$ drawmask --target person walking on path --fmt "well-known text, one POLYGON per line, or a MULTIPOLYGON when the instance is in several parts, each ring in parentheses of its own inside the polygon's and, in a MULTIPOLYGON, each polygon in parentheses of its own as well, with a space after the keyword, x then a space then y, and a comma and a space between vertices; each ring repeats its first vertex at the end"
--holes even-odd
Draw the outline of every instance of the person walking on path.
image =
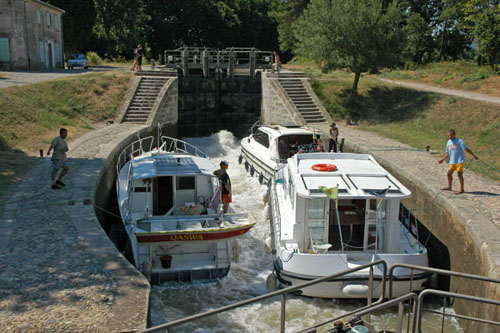
POLYGON ((338 139, 339 131, 338 127, 336 127, 336 123, 333 122, 330 127, 329 132, 330 137, 329 142, 329 151, 332 152, 337 152, 338 143, 338 139))
POLYGON ((230 179, 226 171, 228 168, 228 162, 223 159, 220 163, 220 169, 216 170, 213 174, 217 176, 219 180, 220 185, 222 189, 222 199, 224 207, 224 213, 228 213, 229 205, 232 201, 232 197, 231 184, 230 179))
POLYGON ((447 174, 448 182, 448 186, 442 189, 452 191, 452 176, 455 170, 457 171, 460 187, 459 191, 455 192, 455 194, 459 194, 464 193, 464 181, 463 174, 465 163, 465 156, 464 152, 466 151, 472 155, 476 161, 478 158, 465 144, 460 138, 456 138, 455 130, 451 129, 448 132, 449 141, 448 139, 446 149, 446 155, 441 159, 437 162, 440 164, 449 157, 449 166, 447 174))
POLYGON ((51 159, 52 163, 52 171, 51 175, 52 183, 51 189, 60 189, 66 186, 62 181, 65 175, 69 172, 70 168, 67 164, 67 158, 66 154, 68 151, 68 147, 65 138, 67 137, 68 133, 67 129, 61 128, 59 132, 61 134, 52 140, 51 144, 47 152, 47 156, 50 156, 52 150, 53 150, 53 154, 51 159), (57 179, 57 173, 60 168, 64 169, 63 170, 57 179))
POLYGON ((274 59, 274 63, 273 63, 271 72, 274 73, 274 71, 276 71, 279 78, 279 73, 281 64, 280 62, 280 58, 276 51, 273 51, 274 59))
POLYGON ((142 63, 143 51, 141 43, 140 45, 139 43, 137 47, 134 51, 135 55, 135 60, 131 68, 131 71, 134 71, 137 65, 137 70, 140 71, 142 71, 142 63))

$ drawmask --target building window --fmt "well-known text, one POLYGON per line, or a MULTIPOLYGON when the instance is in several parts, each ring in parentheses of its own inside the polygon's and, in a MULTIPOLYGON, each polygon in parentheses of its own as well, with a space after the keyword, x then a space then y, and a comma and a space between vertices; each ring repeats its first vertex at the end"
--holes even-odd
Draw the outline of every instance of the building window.
POLYGON ((51 13, 49 12, 46 13, 47 26, 50 27, 52 24, 51 17, 51 13))
POLYGON ((9 42, 9 38, 5 37, 0 37, 0 61, 6 61, 6 62, 10 61, 10 55, 9 42))
POLYGON ((37 10, 37 23, 40 24, 41 24, 41 14, 40 10, 37 10))
POLYGON ((41 63, 45 63, 46 59, 45 54, 45 43, 43 42, 39 42, 40 50, 40 61, 41 63))
POLYGON ((57 30, 59 27, 59 17, 58 15, 54 15, 54 26, 57 30))

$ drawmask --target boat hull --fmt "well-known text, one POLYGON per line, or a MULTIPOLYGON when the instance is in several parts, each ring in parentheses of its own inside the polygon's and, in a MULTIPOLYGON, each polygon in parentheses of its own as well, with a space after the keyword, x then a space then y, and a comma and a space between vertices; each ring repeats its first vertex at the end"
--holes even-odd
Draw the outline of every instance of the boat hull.
POLYGON ((213 242, 230 240, 240 236, 248 232, 252 228, 254 224, 222 230, 200 231, 195 231, 191 232, 187 231, 167 231, 152 233, 136 233, 137 242, 142 245, 152 243, 166 243, 170 244, 177 243, 204 242, 213 242))
POLYGON ((262 176, 263 182, 268 183, 275 171, 276 171, 277 165, 276 163, 270 163, 272 162, 267 163, 261 159, 259 159, 257 155, 250 148, 246 146, 242 143, 241 149, 241 153, 243 158, 243 162, 245 165, 245 167, 252 175, 252 171, 258 177, 262 176))
MULTIPOLYGON (((369 294, 369 279, 367 275, 355 275, 348 278, 341 278, 327 281, 310 286, 305 288, 300 291, 301 295, 305 296, 323 298, 356 299, 354 298, 367 298, 369 294)), ((424 283, 429 279, 429 274, 415 275, 411 281, 409 277, 396 279, 392 285, 392 297, 395 298, 406 294, 413 291, 418 291, 424 289, 424 283)), ((279 282, 283 287, 294 286, 322 277, 323 276, 315 276, 299 275, 292 272, 286 271, 275 267, 275 271, 279 282)), ((376 299, 380 297, 382 292, 382 277, 374 275, 373 280, 372 298, 376 299)), ((384 298, 388 298, 390 292, 386 289, 384 298)), ((386 285, 388 286, 387 280, 386 285)))

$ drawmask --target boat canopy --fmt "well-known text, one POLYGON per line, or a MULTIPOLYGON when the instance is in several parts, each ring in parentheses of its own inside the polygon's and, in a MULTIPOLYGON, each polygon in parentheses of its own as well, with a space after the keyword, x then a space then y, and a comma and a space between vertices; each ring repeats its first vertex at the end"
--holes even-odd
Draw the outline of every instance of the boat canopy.
POLYGON ((213 176, 213 173, 216 169, 213 163, 208 160, 208 159, 196 156, 184 154, 147 154, 149 155, 139 157, 132 160, 132 178, 134 180, 154 177, 184 175, 202 175, 213 176))
POLYGON ((323 197, 327 196, 318 187, 323 186, 329 188, 338 187, 338 194, 339 198, 347 199, 352 198, 372 198, 382 194, 388 197, 397 198, 406 198, 410 196, 411 192, 393 176, 375 161, 371 155, 365 154, 333 153, 311 153, 309 154, 298 154, 288 160, 288 164, 290 167, 291 176, 297 190, 297 194, 303 197, 323 197), (317 171, 312 169, 313 165, 325 165, 332 164, 336 166, 336 171, 317 171))

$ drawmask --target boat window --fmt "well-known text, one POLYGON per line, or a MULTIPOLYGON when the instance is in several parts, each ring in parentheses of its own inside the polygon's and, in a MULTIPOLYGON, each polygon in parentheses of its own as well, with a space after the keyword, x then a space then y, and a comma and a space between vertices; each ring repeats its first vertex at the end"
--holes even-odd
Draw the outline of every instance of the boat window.
MULTIPOLYGON (((281 136, 278 140, 278 150, 280 160, 285 160, 293 156, 298 152, 315 152, 317 147, 314 144, 313 135, 312 134, 308 135, 289 135, 281 136)), ((321 136, 317 135, 317 139, 321 136)))
POLYGON ((308 218, 311 219, 320 219, 324 218, 325 213, 324 206, 324 199, 310 199, 309 201, 308 214, 308 218))
POLYGON ((190 176, 188 177, 177 177, 177 184, 176 189, 179 190, 194 190, 195 188, 195 178, 194 176, 190 176))
POLYGON ((262 145, 267 148, 269 148, 269 139, 268 135, 260 130, 256 130, 253 136, 254 140, 262 145))

